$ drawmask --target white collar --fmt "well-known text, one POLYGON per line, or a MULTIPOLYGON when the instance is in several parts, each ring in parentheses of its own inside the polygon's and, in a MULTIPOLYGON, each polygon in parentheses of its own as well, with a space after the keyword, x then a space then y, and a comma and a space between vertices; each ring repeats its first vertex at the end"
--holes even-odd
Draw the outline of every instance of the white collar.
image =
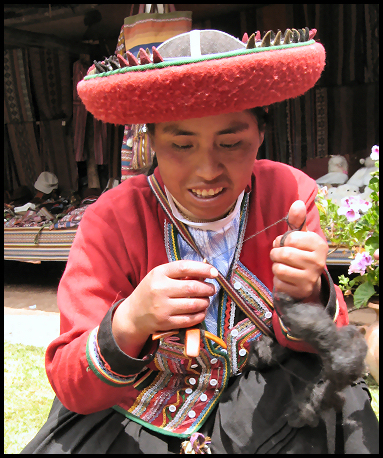
POLYGON ((164 188, 174 217, 183 223, 191 227, 200 229, 205 230, 211 230, 216 232, 222 229, 231 223, 236 216, 240 210, 240 208, 244 194, 244 191, 240 194, 238 198, 233 211, 229 215, 222 219, 216 221, 208 222, 193 222, 188 220, 180 213, 175 204, 172 196, 165 186, 164 188))

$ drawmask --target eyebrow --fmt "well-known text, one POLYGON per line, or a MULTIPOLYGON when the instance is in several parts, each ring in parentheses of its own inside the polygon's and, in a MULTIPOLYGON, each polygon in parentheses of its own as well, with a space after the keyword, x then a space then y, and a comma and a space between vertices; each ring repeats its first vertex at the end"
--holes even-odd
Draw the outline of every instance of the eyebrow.
MULTIPOLYGON (((178 128, 178 125, 171 124, 163 128, 163 133, 169 133, 175 136, 195 136, 198 135, 194 132, 189 131, 178 128)), ((241 132, 249 128, 249 124, 245 122, 237 122, 227 128, 217 132, 217 135, 221 135, 230 134, 241 132)))

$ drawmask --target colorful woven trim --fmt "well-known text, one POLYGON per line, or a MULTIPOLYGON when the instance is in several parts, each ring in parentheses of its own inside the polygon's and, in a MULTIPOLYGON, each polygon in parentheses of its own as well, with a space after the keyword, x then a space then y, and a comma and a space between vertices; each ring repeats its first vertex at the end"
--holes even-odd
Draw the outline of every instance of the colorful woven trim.
POLYGON ((137 377, 137 374, 128 377, 124 376, 114 373, 103 359, 99 350, 97 340, 98 327, 93 329, 89 335, 87 342, 86 351, 86 355, 89 366, 91 369, 100 380, 112 386, 122 386, 131 385, 137 377))

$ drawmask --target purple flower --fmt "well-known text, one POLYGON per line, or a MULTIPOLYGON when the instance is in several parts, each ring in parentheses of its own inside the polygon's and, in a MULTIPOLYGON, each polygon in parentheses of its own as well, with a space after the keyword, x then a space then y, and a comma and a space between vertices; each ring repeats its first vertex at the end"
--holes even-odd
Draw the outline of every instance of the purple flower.
POLYGON ((372 147, 372 151, 370 155, 370 158, 376 161, 380 160, 379 159, 379 146, 377 145, 375 145, 372 147))
POLYGON ((348 270, 348 274, 357 273, 364 275, 367 267, 368 266, 372 264, 372 257, 366 252, 362 252, 364 253, 357 253, 354 260, 352 260, 350 266, 348 270))

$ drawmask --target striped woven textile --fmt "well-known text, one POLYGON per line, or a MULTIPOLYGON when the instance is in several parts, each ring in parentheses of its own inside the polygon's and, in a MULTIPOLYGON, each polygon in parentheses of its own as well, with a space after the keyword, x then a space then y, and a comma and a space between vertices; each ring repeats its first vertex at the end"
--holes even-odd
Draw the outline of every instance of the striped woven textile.
POLYGON ((44 227, 40 232, 38 228, 4 228, 4 260, 31 261, 67 261, 70 249, 76 234, 77 228, 54 230, 50 230, 44 227), (37 243, 34 242, 37 237, 37 243))
POLYGON ((156 13, 145 13, 132 16, 125 18, 124 23, 125 48, 137 56, 140 48, 148 48, 151 52, 152 46, 158 46, 163 42, 177 35, 190 31, 192 24, 191 12, 179 11, 164 14, 156 13))

